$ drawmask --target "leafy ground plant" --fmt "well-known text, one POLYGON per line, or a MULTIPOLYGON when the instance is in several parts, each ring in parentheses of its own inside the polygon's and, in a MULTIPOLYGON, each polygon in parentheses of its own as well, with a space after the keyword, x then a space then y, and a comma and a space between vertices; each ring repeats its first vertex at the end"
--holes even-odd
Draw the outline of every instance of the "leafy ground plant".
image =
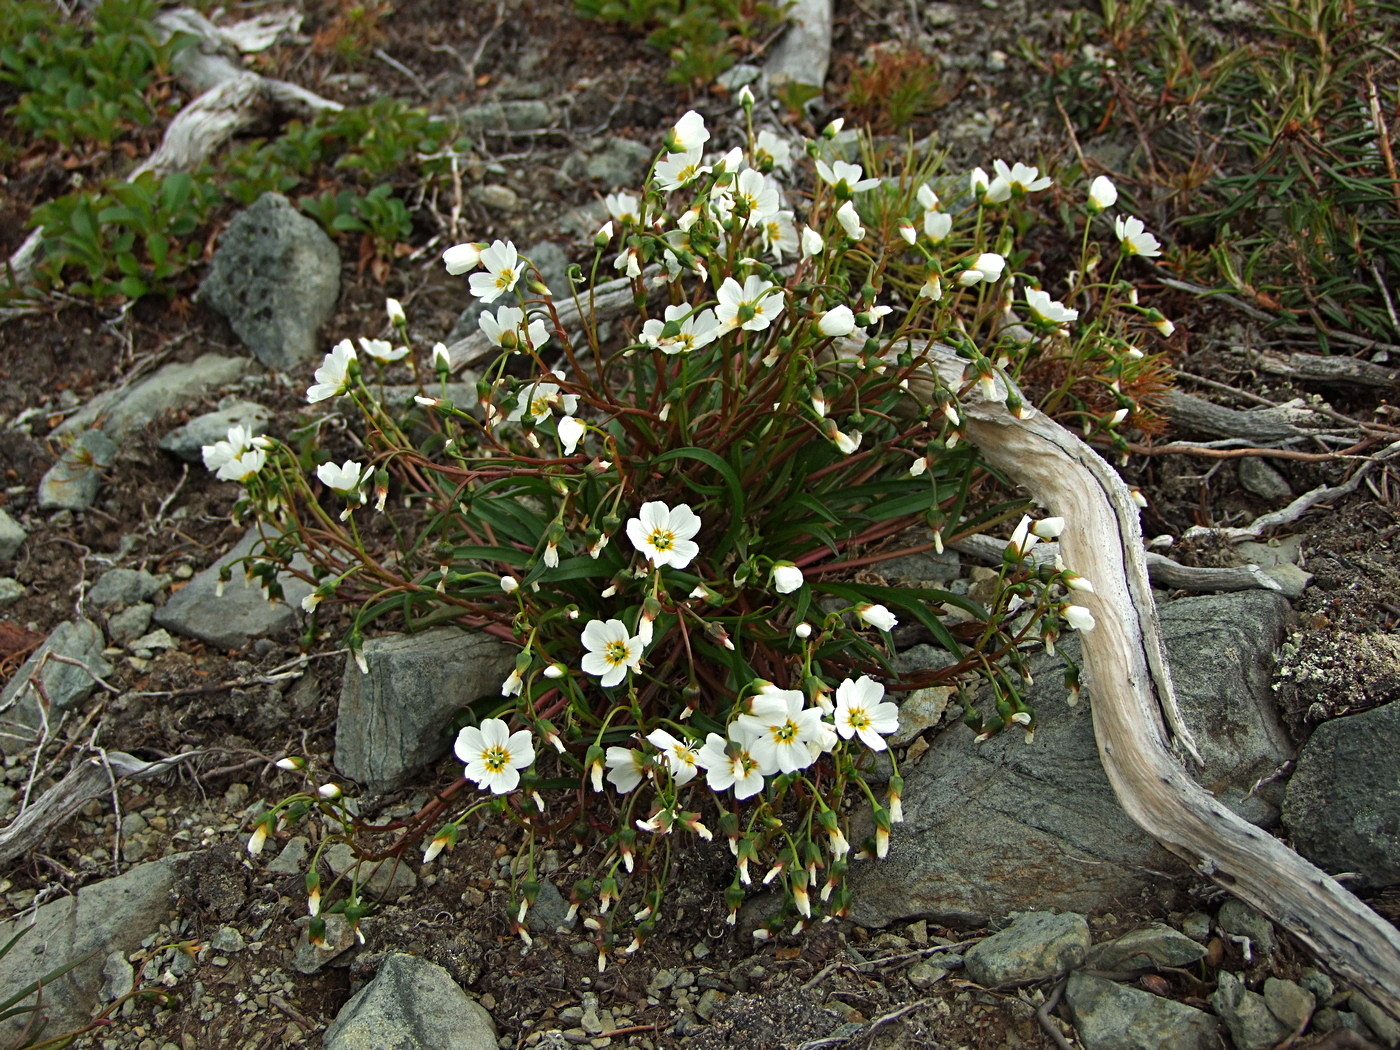
MULTIPOLYGON (((364 673, 364 631, 378 620, 416 628, 450 621, 512 642, 518 653, 496 696, 471 704, 454 747, 465 774, 398 830, 366 825, 334 783, 319 783, 299 755, 281 763, 309 783, 258 817, 249 849, 317 811, 332 829, 321 845, 349 839, 365 863, 391 858, 423 840, 430 861, 486 817, 515 824, 522 844, 509 919, 520 936, 540 888, 537 853, 570 841, 595 867, 571 892, 604 966, 613 950, 634 950, 657 925, 685 837, 726 840, 736 863, 725 901, 731 923, 752 885, 781 886, 785 905, 761 931, 847 911, 852 857, 883 857, 902 808, 902 778, 885 738, 899 726, 894 693, 939 685, 953 689, 979 739, 1036 724, 1023 696, 1026 648, 1094 624, 1072 594, 1091 585, 1064 565, 1035 565, 1025 555, 1064 522, 1023 516, 961 439, 959 401, 973 390, 1033 413, 1013 375, 1047 362, 1126 375, 1147 356, 1128 340, 1131 325, 1144 323, 1121 272, 1157 245, 1136 218, 1118 216, 1113 271, 1102 280, 1089 222, 1115 203, 1107 179, 1094 183, 1084 209, 1080 275, 1065 286, 1087 314, 1021 282, 1015 238, 1051 181, 1029 165, 997 163, 933 188, 916 165, 882 177, 840 157, 839 121, 799 152, 767 131, 714 155, 704 121, 692 111, 675 124, 639 195, 613 194, 587 274, 575 266, 567 293, 547 288, 510 242, 455 245, 443 261, 486 306, 479 325, 494 358, 476 380, 471 404, 449 399, 454 362, 444 346, 415 353, 399 303, 387 305, 394 338, 340 342, 317 370, 307 401, 351 410, 363 419, 363 457, 336 462, 318 444, 314 422, 298 449, 236 429, 204 452, 207 467, 247 490, 237 509, 262 523, 264 548, 246 567, 271 593, 297 553, 316 566, 308 613, 331 601, 357 607, 347 641, 364 673), (927 587, 892 586, 878 571, 884 563, 1017 518, 997 581, 980 599, 927 587), (904 674, 894 668, 891 632, 904 624, 945 652, 944 664, 904 674), (932 343, 954 345, 968 362, 963 383, 944 388, 923 361, 932 343), (601 303, 618 291, 632 307, 621 338, 604 341, 601 303), (386 394, 385 379, 406 368, 422 390, 405 410, 386 394), (607 295, 599 278, 622 275, 607 295)), ((355 926, 369 912, 358 873, 325 888, 314 858, 307 876, 313 938, 324 935, 324 913, 340 912, 355 926)), ((1087 429, 1112 436, 1133 409, 1115 404, 1098 415, 1077 401, 1087 429)), ((1074 402, 1074 381, 1043 389, 1074 402)), ((1122 397, 1119 378, 1099 380, 1122 397)))

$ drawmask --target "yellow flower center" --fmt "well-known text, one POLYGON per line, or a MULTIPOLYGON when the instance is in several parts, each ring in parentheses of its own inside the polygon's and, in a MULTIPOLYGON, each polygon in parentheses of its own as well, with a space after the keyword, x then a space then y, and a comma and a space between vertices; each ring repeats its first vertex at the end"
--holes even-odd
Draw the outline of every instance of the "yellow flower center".
POLYGON ((648 535, 648 543, 658 551, 664 552, 672 549, 676 542, 675 534, 669 529, 655 529, 648 535))
POLYGON ((510 763, 510 753, 506 748, 499 746, 487 747, 483 754, 482 759, 489 772, 494 774, 503 771, 510 763))
POLYGON ((849 712, 847 717, 848 723, 854 730, 862 730, 871 727, 872 723, 870 718, 863 708, 852 708, 849 712))
POLYGON ((782 725, 770 727, 774 741, 781 744, 787 744, 792 742, 797 738, 799 730, 793 721, 789 720, 782 725))
POLYGON ((627 643, 623 641, 609 641, 602 652, 606 660, 613 666, 627 663, 630 653, 627 643))

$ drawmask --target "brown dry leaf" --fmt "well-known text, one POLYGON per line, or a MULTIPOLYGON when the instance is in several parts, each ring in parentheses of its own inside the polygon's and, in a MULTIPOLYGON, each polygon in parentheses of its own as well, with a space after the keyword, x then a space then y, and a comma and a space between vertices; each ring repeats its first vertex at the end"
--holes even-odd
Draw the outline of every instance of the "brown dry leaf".
POLYGON ((25 629, 9 622, 0 622, 0 675, 7 675, 42 644, 46 636, 25 629))

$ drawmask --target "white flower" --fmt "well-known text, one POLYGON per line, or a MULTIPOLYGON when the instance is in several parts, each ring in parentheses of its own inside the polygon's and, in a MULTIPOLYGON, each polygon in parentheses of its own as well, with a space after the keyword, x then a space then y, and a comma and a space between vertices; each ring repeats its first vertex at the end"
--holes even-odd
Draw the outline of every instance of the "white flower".
POLYGON ((577 409, 578 395, 562 393, 559 385, 542 379, 536 381, 530 386, 521 390, 517 396, 516 406, 505 418, 507 422, 520 422, 527 413, 537 422, 549 418, 554 408, 559 408, 565 416, 572 415, 577 409))
POLYGON ((507 697, 520 695, 523 688, 523 678, 518 670, 513 669, 501 686, 501 695, 507 697))
POLYGON ((264 848, 268 835, 268 820, 263 820, 257 824, 247 843, 247 850, 250 855, 258 855, 264 848))
POLYGON ((676 786, 682 786, 694 778, 697 772, 697 748, 687 741, 680 740, 665 730, 656 729, 645 738, 664 755, 672 778, 676 786))
POLYGON ((756 734, 749 750, 765 774, 777 771, 791 773, 811 765, 815 758, 807 742, 821 739, 821 712, 819 708, 806 708, 803 692, 796 690, 775 690, 752 699, 749 713, 740 715, 735 723, 756 734))
POLYGON ((959 275, 959 282, 965 286, 977 283, 981 281, 995 282, 1002 276, 1006 263, 1005 258, 999 254, 988 252, 981 254, 975 258, 966 270, 959 275))
POLYGON ((629 223, 634 225, 639 222, 640 210, 640 205, 636 195, 624 192, 604 196, 604 205, 610 215, 620 223, 629 223))
POLYGON ((1060 324, 1076 320, 1079 315, 1077 310, 1066 308, 1061 302, 1053 300, 1046 291, 1031 288, 1026 290, 1025 299, 1032 312, 1041 319, 1052 324, 1060 324))
POLYGON ((846 196, 878 186, 881 181, 877 178, 862 179, 863 171, 862 166, 838 160, 829 165, 819 159, 816 163, 817 175, 834 188, 839 196, 846 196))
POLYGON ((514 790, 519 784, 519 770, 530 766, 535 758, 531 735, 528 729, 510 733, 506 722, 497 718, 487 718, 479 727, 465 727, 459 732, 454 748, 457 757, 466 765, 465 777, 495 794, 503 794, 514 790))
POLYGON ((442 258, 447 270, 450 275, 460 275, 474 269, 480 264, 481 252, 484 246, 478 243, 463 243, 451 247, 444 251, 442 258))
POLYGON ((952 216, 947 213, 935 211, 926 211, 924 215, 924 231, 926 236, 935 243, 940 242, 948 236, 952 225, 952 216))
POLYGON ((349 366, 358 356, 348 339, 340 342, 328 353, 322 364, 314 373, 315 382, 307 391, 308 402, 314 403, 334 397, 345 392, 349 385, 349 366))
POLYGON ((624 249, 616 258, 613 265, 614 270, 624 271, 627 277, 633 279, 641 276, 641 269, 637 249, 628 247, 624 249))
POLYGON ((1090 209, 1095 213, 1103 211, 1111 207, 1116 203, 1118 195, 1114 183, 1106 176, 1100 175, 1092 181, 1088 193, 1090 209))
POLYGON ((929 273, 923 285, 918 292, 918 296, 937 301, 941 300, 943 293, 941 277, 938 273, 929 273))
POLYGON ((431 358, 434 370, 439 371, 450 371, 451 367, 451 358, 447 348, 444 343, 438 342, 433 345, 431 358))
POLYGON ((390 342, 384 340, 359 337, 360 348, 368 357, 387 363, 395 362, 408 354, 408 347, 394 348, 390 342))
POLYGON ((1057 539, 1063 531, 1066 523, 1063 517, 1048 517, 1035 522, 1031 527, 1031 531, 1041 539, 1050 540, 1057 539))
POLYGON ((863 603, 856 606, 856 614, 864 622, 884 632, 889 632, 897 625, 898 620, 883 604, 873 604, 863 603))
POLYGON ((519 582, 512 576, 506 575, 502 575, 499 581, 502 591, 507 594, 515 592, 519 586, 519 582))
POLYGON ((639 637, 630 636, 624 623, 615 619, 604 621, 590 620, 583 630, 581 640, 588 652, 582 657, 581 666, 585 673, 601 677, 600 684, 605 687, 615 686, 625 678, 628 671, 639 669, 644 647, 639 637))
POLYGON ((812 633, 812 628, 810 624, 805 622, 800 622, 794 628, 794 632, 797 638, 804 640, 809 639, 812 633))
POLYGON ((717 294, 718 304, 715 310, 721 333, 738 328, 750 331, 766 330, 785 308, 785 298, 780 288, 757 275, 749 275, 742 286, 732 277, 726 277, 717 294))
POLYGON ((740 172, 734 188, 734 198, 736 203, 742 203, 747 212, 746 225, 750 227, 759 227, 771 216, 776 215, 780 209, 781 203, 776 180, 750 168, 740 172))
POLYGON ((800 237, 802 258, 809 258, 820 254, 824 247, 824 241, 820 234, 810 226, 805 226, 800 237))
POLYGON ((1115 231, 1124 253, 1148 258, 1160 256, 1160 243, 1155 236, 1147 232, 1141 220, 1131 216, 1125 217, 1121 216, 1115 219, 1115 231))
POLYGON ((937 194, 928 183, 920 185, 916 192, 917 199, 921 207, 927 211, 931 211, 938 208, 940 202, 937 194))
POLYGON ((774 590, 779 594, 786 594, 797 590, 804 584, 804 578, 801 568, 789 562, 778 562, 773 566, 772 573, 774 590))
POLYGON ((1024 556, 1039 542, 1040 536, 1031 533, 1032 519, 1027 515, 1023 515, 1015 529, 1008 543, 1008 549, 1020 556, 1024 556))
POLYGON ((1038 168, 1026 165, 1018 162, 1009 167, 999 159, 992 162, 997 178, 1005 181, 1013 191, 1018 190, 1024 193, 1034 193, 1049 187, 1053 183, 1050 177, 1039 177, 1038 168))
POLYGON ((522 330, 525 314, 521 308, 507 305, 499 308, 494 315, 486 310, 478 317, 478 326, 492 343, 506 349, 521 350, 534 350, 543 345, 549 338, 546 323, 542 317, 534 319, 522 330))
POLYGON ((822 336, 831 337, 845 336, 851 334, 856 327, 854 314, 850 307, 843 304, 835 307, 823 313, 817 322, 818 331, 822 336))
POLYGON ((669 565, 679 569, 685 568, 699 552, 698 545, 691 539, 701 528, 701 521, 687 504, 679 504, 673 509, 660 500, 643 503, 638 516, 629 520, 626 527, 627 534, 633 545, 658 567, 669 565))
POLYGON ((586 428, 584 424, 572 416, 565 416, 559 420, 556 428, 558 436, 565 455, 573 455, 578 444, 586 432, 586 428))
POLYGON ((701 149, 710 138, 710 134, 706 128, 703 116, 693 109, 685 113, 672 128, 667 138, 667 148, 672 151, 685 152, 701 149))
POLYGON ((226 440, 219 440, 210 445, 202 446, 201 452, 205 466, 210 472, 217 472, 226 464, 240 456, 251 447, 267 447, 270 443, 264 438, 254 438, 250 430, 241 425, 234 425, 227 430, 226 440))
POLYGON ((396 298, 386 298, 385 305, 387 315, 391 324, 398 325, 407 325, 407 318, 401 303, 396 298))
POLYGON ((836 218, 849 238, 857 241, 865 237, 865 229, 861 224, 859 216, 852 201, 847 200, 837 211, 836 218))
POLYGON ((698 148, 692 151, 668 153, 666 157, 655 165, 653 172, 653 180, 661 190, 668 192, 679 189, 687 185, 709 169, 701 163, 702 157, 701 152, 698 148))
POLYGON ((229 481, 246 482, 256 475, 266 463, 266 455, 262 448, 253 448, 242 451, 222 464, 215 475, 220 480, 229 481))
POLYGON ((638 751, 617 746, 611 746, 606 751, 607 779, 622 793, 627 793, 639 785, 649 770, 645 757, 638 751))
POLYGON ((759 130, 755 141, 754 158, 756 164, 760 164, 766 159, 771 160, 774 168, 785 169, 790 165, 792 149, 789 143, 768 129, 759 130))
POLYGON ((785 255, 798 251, 800 247, 800 243, 792 212, 784 210, 766 217, 759 227, 761 240, 765 249, 771 253, 777 262, 781 263, 785 255))
POLYGON ((973 196, 980 198, 985 195, 989 187, 989 177, 983 168, 979 166, 973 169, 969 176, 969 189, 973 196))
POLYGON ((1082 606, 1067 604, 1061 607, 1060 613, 1064 620, 1071 628, 1083 632, 1092 631, 1095 627, 1095 620, 1091 612, 1082 606))
POLYGON ((331 489, 344 494, 350 493, 356 489, 360 482, 364 469, 359 462, 348 460, 338 466, 332 462, 322 464, 317 468, 316 476, 331 489))
POLYGON ((709 733, 696 758, 697 763, 706 769, 706 780, 709 787, 718 793, 733 788, 736 799, 746 799, 760 792, 764 785, 764 775, 758 761, 750 750, 761 733, 757 730, 741 726, 737 722, 729 726, 727 739, 715 733, 709 733))
POLYGON ((469 285, 471 293, 485 303, 493 303, 503 294, 513 290, 523 271, 514 243, 497 240, 480 253, 479 263, 485 272, 471 274, 469 285))
POLYGON ((835 729, 845 740, 857 735, 871 750, 884 751, 887 745, 883 737, 898 730, 898 706, 892 702, 883 701, 884 686, 865 675, 856 680, 844 679, 836 689, 835 729))
POLYGON ((698 311, 686 304, 676 304, 665 307, 664 319, 653 318, 644 323, 640 342, 669 354, 688 352, 701 348, 718 338, 721 333, 721 326, 714 310, 709 308, 698 311), (679 326, 676 334, 669 336, 664 333, 673 321, 679 326))
POLYGON ((1168 319, 1164 317, 1152 322, 1154 326, 1162 337, 1168 338, 1175 332, 1175 325, 1168 319))
POLYGON ((859 449, 863 435, 858 431, 845 432, 837 429, 833 422, 828 435, 843 454, 850 455, 854 453, 859 449))

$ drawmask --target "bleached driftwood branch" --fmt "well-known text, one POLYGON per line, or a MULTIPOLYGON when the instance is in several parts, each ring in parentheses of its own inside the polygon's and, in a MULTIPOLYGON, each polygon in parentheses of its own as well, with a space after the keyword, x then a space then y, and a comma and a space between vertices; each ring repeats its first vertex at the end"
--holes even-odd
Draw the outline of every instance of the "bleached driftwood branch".
MULTIPOLYGON (((1100 758, 1118 799, 1130 817, 1174 854, 1299 937, 1324 961, 1392 1014, 1400 1015, 1400 934, 1336 881, 1269 834, 1241 819, 1188 777, 1168 743, 1167 723, 1175 723, 1172 685, 1158 628, 1135 505, 1120 478, 1093 450, 1043 414, 1019 421, 1001 404, 979 400, 974 390, 960 405, 968 437, 991 463, 1030 492, 1037 501, 1068 523, 1059 543, 1066 565, 1093 581, 1097 593, 1075 597, 1093 612, 1098 626, 1081 639, 1100 758)), ((961 389, 964 362, 936 349, 930 363, 948 386, 961 389)))
MULTIPOLYGON (((199 42, 182 52, 174 65, 177 78, 189 90, 200 94, 171 121, 160 146, 127 177, 132 180, 149 171, 160 175, 195 169, 237 133, 267 121, 314 116, 317 112, 343 108, 338 104, 297 86, 245 70, 229 53, 227 38, 202 15, 189 9, 177 9, 160 15, 156 23, 167 35, 179 31, 195 35, 199 42)), ((42 229, 35 229, 9 258, 10 273, 18 286, 29 282, 42 254, 42 229)))

